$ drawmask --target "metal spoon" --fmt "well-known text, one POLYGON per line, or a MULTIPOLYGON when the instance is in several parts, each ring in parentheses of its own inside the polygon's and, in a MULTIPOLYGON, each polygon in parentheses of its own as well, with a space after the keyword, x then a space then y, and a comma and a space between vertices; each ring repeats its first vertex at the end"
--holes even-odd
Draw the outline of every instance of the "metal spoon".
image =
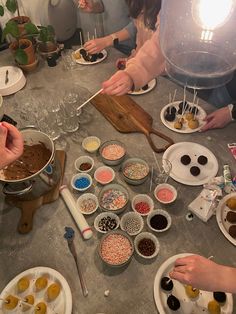
POLYGON ((28 169, 28 168, 24 162, 18 159, 14 161, 21 163, 19 164, 21 164, 21 167, 22 165, 24 169, 27 170, 28 173, 33 174, 36 172, 33 170, 28 169))

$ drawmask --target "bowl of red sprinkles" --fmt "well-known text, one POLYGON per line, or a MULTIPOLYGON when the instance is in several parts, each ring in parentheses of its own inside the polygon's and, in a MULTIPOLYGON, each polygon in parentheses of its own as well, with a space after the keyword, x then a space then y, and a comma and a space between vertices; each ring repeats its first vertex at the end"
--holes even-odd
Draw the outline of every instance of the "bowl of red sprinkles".
POLYGON ((134 185, 139 185, 143 183, 147 180, 149 173, 149 167, 147 163, 143 160, 139 158, 130 158, 123 162, 122 167, 122 172, 124 180, 129 184, 134 185))
POLYGON ((114 183, 110 184, 109 184, 102 188, 100 192, 98 197, 99 201, 99 207, 104 211, 110 211, 119 214, 125 210, 127 208, 129 200, 129 195, 127 189, 123 186, 119 184, 114 183))
POLYGON ((131 204, 132 209, 136 212, 142 216, 147 216, 154 208, 154 203, 151 197, 150 197, 146 194, 138 194, 133 197, 131 204))
POLYGON ((121 231, 116 231, 108 232, 107 234, 103 236, 100 242, 98 251, 101 258, 104 263, 110 266, 116 267, 120 267, 126 265, 131 259, 134 252, 134 246, 132 240, 128 235, 121 231))
POLYGON ((115 140, 109 140, 111 141, 107 141, 102 144, 99 150, 103 163, 107 165, 114 166, 119 164, 124 160, 126 152, 126 148, 125 148, 124 144, 119 141, 115 140))

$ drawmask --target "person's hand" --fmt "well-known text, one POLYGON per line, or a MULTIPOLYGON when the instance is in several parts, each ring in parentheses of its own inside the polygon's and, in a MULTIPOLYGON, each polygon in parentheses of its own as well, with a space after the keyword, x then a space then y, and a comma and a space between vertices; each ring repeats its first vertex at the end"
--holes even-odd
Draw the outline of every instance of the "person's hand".
POLYGON ((87 41, 84 45, 84 49, 90 54, 95 54, 100 52, 105 48, 109 46, 110 46, 110 44, 108 38, 104 37, 102 38, 98 38, 87 41))
POLYGON ((0 122, 0 169, 3 168, 20 157, 23 152, 23 139, 21 133, 12 125, 5 122, 0 122))
POLYGON ((220 279, 219 276, 221 272, 221 265, 217 264, 210 260, 201 256, 197 255, 193 255, 177 259, 175 262, 174 268, 169 274, 172 279, 175 279, 185 284, 191 285, 192 287, 197 288, 204 290, 211 291, 215 291, 220 279))
POLYGON ((225 107, 224 107, 215 111, 207 116, 204 120, 206 121, 206 123, 201 129, 201 131, 206 131, 210 129, 221 128, 225 127, 231 120, 231 117, 230 112, 228 106, 227 106, 225 107))
POLYGON ((78 7, 80 8, 85 12, 89 13, 93 12, 93 8, 91 2, 86 0, 78 0, 78 7))
POLYGON ((124 70, 126 67, 127 58, 119 58, 118 60, 117 58, 116 64, 116 68, 120 70, 124 70))
POLYGON ((114 95, 118 96, 123 95, 127 93, 132 89, 133 85, 133 81, 131 77, 124 71, 117 71, 110 79, 102 83, 103 90, 102 92, 103 94, 114 95))

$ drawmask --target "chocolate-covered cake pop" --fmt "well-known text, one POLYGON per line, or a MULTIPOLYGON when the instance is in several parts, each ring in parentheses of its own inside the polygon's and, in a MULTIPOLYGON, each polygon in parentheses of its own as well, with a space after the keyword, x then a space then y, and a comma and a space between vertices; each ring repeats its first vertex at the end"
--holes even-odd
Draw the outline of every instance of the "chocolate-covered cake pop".
POLYGON ((161 280, 161 288, 166 291, 171 291, 173 288, 173 281, 168 277, 163 277, 161 280))
POLYGON ((203 165, 207 164, 208 160, 208 158, 206 156, 202 155, 200 155, 197 160, 199 164, 203 165))
POLYGON ((182 164, 186 165, 190 164, 191 160, 190 156, 188 155, 183 155, 180 160, 182 164))
POLYGON ((149 85, 147 84, 143 86, 142 89, 142 90, 146 91, 149 87, 149 85))
POLYGON ((233 225, 229 227, 229 233, 231 236, 232 237, 235 239, 236 239, 236 225, 233 225))
POLYGON ((214 292, 213 295, 214 298, 218 303, 223 304, 227 301, 226 300, 227 297, 225 292, 214 292))
POLYGON ((165 120, 170 121, 168 122, 173 122, 174 121, 176 116, 175 113, 170 113, 166 112, 165 117, 164 115, 165 120))
POLYGON ((199 109, 195 106, 191 108, 191 112, 195 115, 197 115, 199 113, 199 109))
POLYGON ((100 51, 97 55, 98 58, 100 59, 104 57, 104 54, 101 52, 100 51))
POLYGON ((97 60, 97 54, 94 54, 90 55, 90 62, 96 62, 97 60))
POLYGON ((194 176, 198 176, 200 173, 200 168, 196 166, 192 166, 190 169, 190 173, 194 176))
POLYGON ((167 299, 167 304, 168 306, 171 310, 176 311, 180 308, 180 303, 178 299, 173 295, 170 295, 167 299))
POLYGON ((189 105, 186 101, 184 102, 180 102, 179 105, 178 114, 182 114, 184 110, 185 111, 187 111, 189 109, 189 105))
POLYGON ((236 212, 230 211, 229 211, 226 216, 226 220, 231 223, 236 223, 236 212))

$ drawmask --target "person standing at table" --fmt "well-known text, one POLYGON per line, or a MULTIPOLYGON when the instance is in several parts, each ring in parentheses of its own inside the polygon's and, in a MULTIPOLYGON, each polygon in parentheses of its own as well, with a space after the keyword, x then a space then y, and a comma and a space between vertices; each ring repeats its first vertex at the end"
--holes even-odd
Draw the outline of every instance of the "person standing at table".
POLYGON ((0 122, 0 169, 2 169, 3 168, 17 159, 22 155, 23 151, 23 139, 21 134, 17 129, 17 128, 10 124, 5 122, 0 122))
POLYGON ((103 20, 105 37, 92 39, 85 43, 84 47, 90 54, 99 52, 105 48, 113 45, 119 50, 125 54, 130 55, 131 51, 135 48, 136 32, 135 26, 129 16, 129 11, 125 0, 78 0, 78 5, 80 9, 84 12, 89 13, 103 13, 103 20), (118 36, 117 33, 118 31, 120 31, 118 36))

